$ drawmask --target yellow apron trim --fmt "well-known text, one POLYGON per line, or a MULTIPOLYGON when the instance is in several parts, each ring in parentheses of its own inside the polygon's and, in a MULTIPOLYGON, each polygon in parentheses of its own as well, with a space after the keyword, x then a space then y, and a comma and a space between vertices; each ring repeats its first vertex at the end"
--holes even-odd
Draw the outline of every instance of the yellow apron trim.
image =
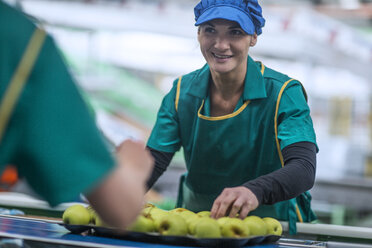
POLYGON ((4 133, 11 114, 15 105, 26 82, 32 68, 37 58, 43 43, 46 36, 45 31, 37 28, 33 34, 30 40, 19 64, 15 72, 12 77, 8 87, 1 102, 0 109, 0 143, 4 133))
POLYGON ((261 73, 263 76, 265 69, 265 67, 263 63, 261 61, 261 73))
POLYGON ((281 98, 284 90, 289 83, 295 79, 291 79, 287 81, 286 81, 281 88, 279 93, 278 96, 276 104, 275 114, 274 119, 274 125, 275 137, 277 149, 279 156, 282 168, 284 165, 283 157, 282 155, 278 138, 277 120, 278 111, 281 98))
POLYGON ((244 104, 236 111, 230 114, 225 115, 221 116, 213 117, 203 116, 205 115, 200 114, 200 112, 204 104, 204 99, 198 111, 198 117, 202 119, 213 121, 222 120, 234 117, 243 111, 250 102, 250 100, 244 102, 244 104))
POLYGON ((182 77, 183 76, 179 77, 179 79, 177 83, 177 89, 176 93, 175 106, 176 111, 178 111, 178 105, 179 101, 180 89, 182 77))
POLYGON ((296 213, 300 223, 303 223, 303 219, 298 206, 296 202, 296 213))
MULTIPOLYGON (((275 137, 277 148, 282 168, 283 166, 284 168, 284 162, 278 138, 277 122, 277 118, 280 101, 285 88, 290 82, 294 80, 295 79, 291 79, 287 81, 286 81, 281 88, 279 93, 278 96, 276 104, 275 115, 274 123, 275 137)), ((296 213, 300 223, 304 222, 302 217, 299 209, 297 203, 296 206, 296 213)))

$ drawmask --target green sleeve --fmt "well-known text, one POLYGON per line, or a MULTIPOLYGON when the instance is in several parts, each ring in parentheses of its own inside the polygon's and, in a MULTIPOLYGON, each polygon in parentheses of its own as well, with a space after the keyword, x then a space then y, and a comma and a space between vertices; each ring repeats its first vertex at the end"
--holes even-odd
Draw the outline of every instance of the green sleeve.
MULTIPOLYGON (((20 175, 24 176, 33 189, 52 205, 73 200, 81 193, 86 193, 100 182, 103 178, 113 167, 114 161, 107 149, 92 117, 89 113, 85 103, 51 37, 47 37, 37 60, 8 123, 6 132, 1 143, 0 165, 13 164, 17 166, 20 175)), ((7 13, 12 12, 7 18, 14 18, 7 21, 19 32, 5 33, 0 34, 6 38, 0 45, 6 48, 6 53, 1 55, 0 65, 6 72, 0 77, 7 84, 18 63, 30 36, 25 37, 24 33, 31 34, 35 28, 24 16, 10 8, 7 13), (16 26, 21 23, 28 25, 16 26), (21 38, 23 42, 16 40, 21 38)), ((1 97, 4 93, 4 88, 0 89, 1 97)))
POLYGON ((172 89, 170 91, 163 99, 162 103, 158 112, 157 119, 154 128, 153 128, 147 144, 150 147, 156 150, 166 152, 175 152, 179 150, 181 146, 181 142, 179 130, 179 124, 175 107, 175 102, 177 87, 177 79, 173 85, 172 89))
POLYGON ((291 82, 284 91, 280 102, 278 114, 278 137, 280 141, 281 150, 282 149, 291 144, 304 141, 311 142, 316 145, 316 137, 315 132, 313 127, 313 123, 310 114, 310 110, 306 100, 304 94, 301 84, 298 82, 291 82))

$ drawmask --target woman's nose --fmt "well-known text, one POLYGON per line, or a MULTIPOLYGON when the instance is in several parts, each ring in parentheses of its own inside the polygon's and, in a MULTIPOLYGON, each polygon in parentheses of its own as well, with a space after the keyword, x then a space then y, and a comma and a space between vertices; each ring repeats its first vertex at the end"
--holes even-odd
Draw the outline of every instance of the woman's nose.
POLYGON ((228 49, 229 45, 229 44, 228 40, 224 37, 217 37, 215 41, 215 45, 214 45, 216 49, 218 49, 223 50, 228 49))

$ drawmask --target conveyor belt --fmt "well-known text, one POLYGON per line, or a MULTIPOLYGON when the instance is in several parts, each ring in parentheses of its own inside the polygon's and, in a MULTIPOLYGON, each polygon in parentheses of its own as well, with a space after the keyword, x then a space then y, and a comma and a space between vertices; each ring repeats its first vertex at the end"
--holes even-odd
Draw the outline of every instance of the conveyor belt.
MULTIPOLYGON (((168 245, 140 242, 111 238, 94 236, 83 234, 72 234, 60 224, 60 221, 47 219, 33 219, 26 217, 5 216, 3 214, 0 218, 0 240, 6 238, 8 239, 21 240, 30 247, 48 247, 59 248, 82 247, 94 247, 110 248, 123 247, 127 248, 131 247, 146 248, 175 248, 180 247, 187 248, 186 246, 176 245, 168 245)), ((351 242, 345 243, 339 242, 310 240, 283 237, 275 244, 266 244, 250 246, 256 248, 291 248, 295 247, 304 248, 318 248, 322 247, 331 248, 371 248, 372 245, 355 243, 351 242)), ((320 231, 324 231, 326 228, 326 224, 320 231)), ((22 246, 11 246, 14 247, 24 247, 22 246)), ((334 228, 330 224, 330 229, 334 228)), ((357 235, 355 231, 353 235, 357 235)))
MULTIPOLYGON (((29 219, 24 217, 4 216, 0 216, 0 237, 7 238, 20 239, 32 242, 36 242, 44 244, 50 244, 50 247, 55 247, 55 245, 63 245, 63 247, 72 247, 76 246, 81 247, 99 247, 106 248, 117 247, 160 248, 175 248, 179 247, 188 248, 185 246, 176 246, 159 244, 138 242, 118 239, 93 236, 87 235, 87 236, 69 233, 69 231, 62 226, 57 223, 59 222, 52 220, 41 220, 29 219)), ((277 243, 272 245, 265 245, 253 246, 256 248, 278 248, 277 243)))

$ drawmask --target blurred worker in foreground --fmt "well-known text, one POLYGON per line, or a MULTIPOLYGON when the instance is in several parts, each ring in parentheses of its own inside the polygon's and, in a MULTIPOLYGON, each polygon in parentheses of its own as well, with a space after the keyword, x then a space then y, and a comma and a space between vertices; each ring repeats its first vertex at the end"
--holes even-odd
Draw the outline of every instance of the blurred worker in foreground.
POLYGON ((311 221, 316 218, 310 207, 311 196, 307 191, 314 185, 317 147, 315 134, 305 92, 300 82, 265 66, 263 63, 253 60, 248 54, 250 48, 256 45, 258 37, 262 32, 265 21, 262 15, 262 10, 257 0, 201 0, 194 9, 198 39, 201 51, 207 63, 204 67, 181 77, 174 81, 173 87, 164 98, 158 114, 157 120, 147 144, 155 158, 155 167, 148 184, 150 188, 168 166, 175 152, 183 148, 187 169, 187 173, 181 178, 178 205, 194 211, 210 210, 212 217, 217 218, 227 215, 234 217, 238 214, 242 219, 248 215, 268 216, 289 221, 291 233, 295 232, 296 222, 311 221))
POLYGON ((20 176, 25 178, 30 186, 53 206, 60 203, 74 200, 80 192, 84 193, 92 206, 107 224, 123 229, 135 219, 141 208, 145 191, 145 183, 151 170, 153 161, 151 156, 142 143, 131 141, 125 141, 117 149, 117 159, 113 159, 104 142, 52 38, 34 24, 22 13, 0 1, 0 71, 0 172, 8 164, 15 165, 20 176))

